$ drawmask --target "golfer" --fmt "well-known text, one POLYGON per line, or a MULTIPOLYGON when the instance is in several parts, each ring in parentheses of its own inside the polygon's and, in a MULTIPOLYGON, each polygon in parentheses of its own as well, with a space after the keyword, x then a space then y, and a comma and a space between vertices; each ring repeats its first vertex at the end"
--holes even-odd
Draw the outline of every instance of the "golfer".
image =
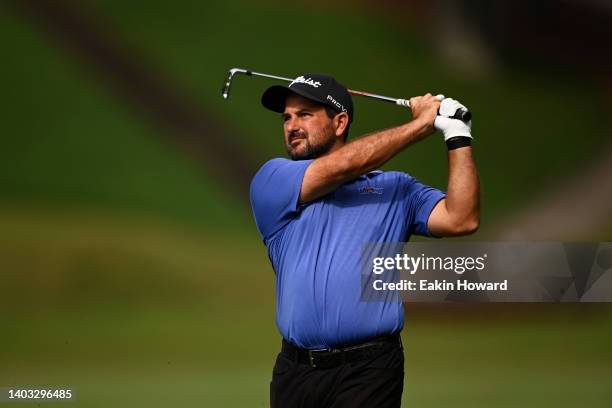
POLYGON ((271 407, 400 407, 403 387, 404 359, 400 336, 404 320, 404 310, 401 301, 361 302, 360 251, 363 243, 408 241, 412 234, 437 237, 464 235, 475 232, 479 224, 479 184, 471 146, 471 124, 450 118, 456 110, 465 107, 455 100, 447 99, 441 102, 430 94, 409 99, 413 119, 400 126, 377 132, 347 143, 350 125, 354 119, 352 99, 347 89, 330 76, 317 74, 304 74, 287 86, 272 86, 262 95, 262 105, 282 116, 285 145, 290 159, 276 158, 264 164, 251 181, 250 196, 254 217, 276 275, 276 324, 283 338, 282 347, 273 369, 270 393, 271 407), (442 132, 448 148, 449 179, 446 193, 426 185, 403 172, 383 172, 377 169, 406 148, 433 133, 436 129, 442 132))

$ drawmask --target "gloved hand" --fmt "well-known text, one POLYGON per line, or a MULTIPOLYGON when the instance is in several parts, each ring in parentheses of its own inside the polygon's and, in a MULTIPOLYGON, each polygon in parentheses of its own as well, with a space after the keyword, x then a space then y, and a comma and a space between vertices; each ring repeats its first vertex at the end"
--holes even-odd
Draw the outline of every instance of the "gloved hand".
POLYGON ((466 107, 457 101, 451 98, 447 98, 442 101, 439 109, 439 113, 434 122, 434 127, 443 133, 445 142, 454 137, 461 136, 472 139, 471 132, 471 120, 466 123, 458 119, 451 119, 450 117, 454 115, 457 110, 462 109, 467 109, 466 107))

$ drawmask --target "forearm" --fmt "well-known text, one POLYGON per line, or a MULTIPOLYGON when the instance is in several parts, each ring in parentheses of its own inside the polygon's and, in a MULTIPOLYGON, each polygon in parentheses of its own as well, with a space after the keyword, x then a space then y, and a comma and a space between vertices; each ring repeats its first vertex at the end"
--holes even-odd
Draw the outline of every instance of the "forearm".
POLYGON ((338 149, 326 155, 315 160, 308 168, 303 181, 300 201, 305 202, 315 199, 332 191, 342 184, 370 171, 380 167, 408 146, 422 139, 431 131, 425 121, 419 120, 414 120, 403 125, 371 134, 344 145, 338 149))
POLYGON ((455 225, 462 227, 468 232, 474 232, 478 227, 480 216, 480 199, 478 174, 471 147, 463 147, 448 151, 448 164, 449 168, 447 194, 445 202, 448 213, 455 225))
POLYGON ((330 163, 343 163, 340 167, 340 177, 346 181, 353 179, 361 175, 378 168, 388 161, 408 146, 422 139, 426 134, 426 125, 420 121, 416 120, 397 127, 377 132, 366 136, 345 145, 341 148, 327 156, 322 158, 322 161, 326 161, 330 163))
POLYGON ((307 202, 323 196, 333 191, 341 185, 381 166, 409 145, 422 139, 434 131, 434 123, 440 103, 437 98, 428 93, 423 96, 410 98, 410 105, 413 117, 412 121, 400 126, 371 134, 348 144, 343 145, 325 155, 314 160, 308 167, 304 175, 300 195, 300 202, 307 202))

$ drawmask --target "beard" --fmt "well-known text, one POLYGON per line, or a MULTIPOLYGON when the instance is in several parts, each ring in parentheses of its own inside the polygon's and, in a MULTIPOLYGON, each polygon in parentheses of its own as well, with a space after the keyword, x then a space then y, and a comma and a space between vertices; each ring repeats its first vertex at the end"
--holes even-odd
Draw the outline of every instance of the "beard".
POLYGON ((306 160, 315 159, 327 153, 332 148, 335 143, 335 137, 325 137, 323 134, 327 132, 321 131, 320 137, 316 137, 313 139, 323 140, 319 143, 312 143, 306 132, 293 132, 288 136, 290 141, 292 136, 304 137, 303 148, 298 152, 291 147, 289 143, 285 145, 287 153, 292 160, 306 160))

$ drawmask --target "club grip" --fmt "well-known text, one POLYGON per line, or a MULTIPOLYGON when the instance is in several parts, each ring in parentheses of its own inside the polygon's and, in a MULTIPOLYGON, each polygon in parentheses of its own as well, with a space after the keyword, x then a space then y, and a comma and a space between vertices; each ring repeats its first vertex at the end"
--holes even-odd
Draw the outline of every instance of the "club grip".
MULTIPOLYGON (((472 115, 470 111, 463 109, 459 109, 461 110, 456 111, 454 115, 451 118, 460 120, 466 123, 472 119, 472 115)), ((410 103, 408 99, 397 99, 395 102, 397 105, 410 108, 410 103)), ((435 97, 439 100, 443 100, 445 95, 438 95, 435 97)))
MULTIPOLYGON (((450 118, 457 119, 458 119, 466 123, 470 121, 472 119, 472 115, 471 112, 465 109, 460 109, 455 112, 455 114, 450 118)), ((436 96, 436 98, 441 101, 445 99, 445 95, 440 94, 436 96)))
POLYGON ((461 110, 456 111, 452 118, 461 120, 462 121, 466 123, 470 121, 472 119, 472 115, 470 111, 463 109, 459 109, 461 110))

